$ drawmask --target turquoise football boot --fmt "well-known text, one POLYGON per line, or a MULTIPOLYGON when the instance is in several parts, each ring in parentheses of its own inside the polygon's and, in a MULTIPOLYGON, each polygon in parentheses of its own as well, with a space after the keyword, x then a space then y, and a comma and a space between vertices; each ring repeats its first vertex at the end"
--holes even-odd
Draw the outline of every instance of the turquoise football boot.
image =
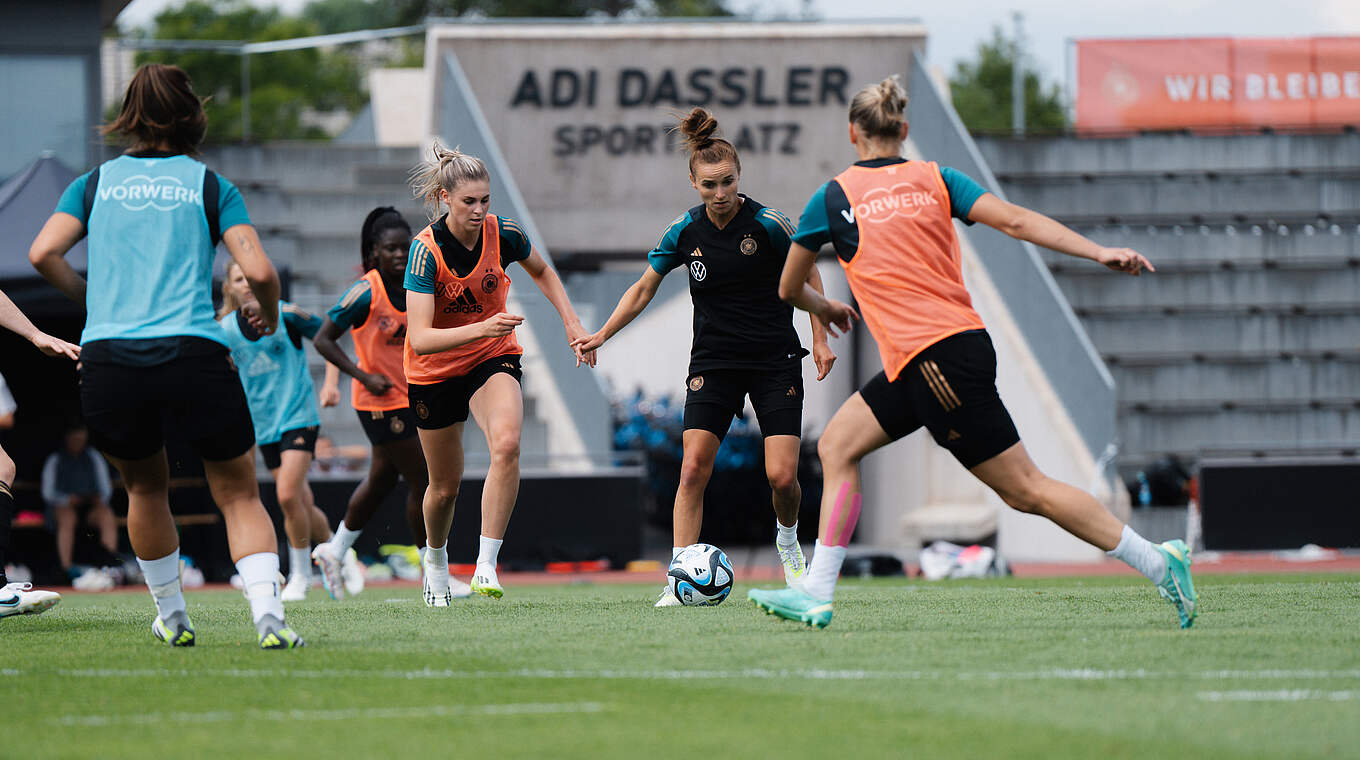
POLYGON ((1197 614, 1197 598, 1190 570, 1192 562, 1190 550, 1184 542, 1178 539, 1161 543, 1157 548, 1166 559, 1167 569, 1164 577, 1158 585, 1158 592, 1176 608, 1181 629, 1191 627, 1197 614))
POLYGON ((821 629, 829 625, 832 618, 832 602, 828 600, 817 600, 795 587, 776 590, 751 589, 747 595, 757 608, 764 610, 768 614, 806 624, 814 628, 821 629))

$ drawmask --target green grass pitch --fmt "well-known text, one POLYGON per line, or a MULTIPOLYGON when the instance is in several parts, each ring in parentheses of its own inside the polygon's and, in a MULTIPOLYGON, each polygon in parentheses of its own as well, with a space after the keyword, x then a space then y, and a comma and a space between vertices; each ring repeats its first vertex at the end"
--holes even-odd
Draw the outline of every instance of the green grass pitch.
POLYGON ((415 588, 373 587, 356 599, 334 604, 318 590, 288 613, 309 647, 295 652, 260 652, 239 592, 189 593, 198 647, 172 650, 150 636, 151 602, 146 594, 73 595, 48 614, 0 620, 0 692, 10 717, 0 757, 272 757, 667 758, 694 751, 724 757, 1101 758, 1360 758, 1360 575, 1253 575, 1198 578, 1202 611, 1195 628, 1184 632, 1150 585, 1131 578, 1012 580, 938 583, 846 580, 840 588, 832 627, 819 632, 762 615, 745 600, 741 585, 720 608, 650 608, 656 585, 508 586, 505 600, 461 599, 449 610, 426 609, 415 588))

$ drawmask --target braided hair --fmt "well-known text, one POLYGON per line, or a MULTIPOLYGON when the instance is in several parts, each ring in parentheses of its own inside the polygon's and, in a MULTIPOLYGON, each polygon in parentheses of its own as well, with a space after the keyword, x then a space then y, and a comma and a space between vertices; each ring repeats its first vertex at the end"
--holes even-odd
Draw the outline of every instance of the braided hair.
POLYGON ((361 261, 365 272, 375 269, 377 265, 374 249, 382 233, 390 229, 403 229, 409 237, 411 230, 410 226, 401 214, 392 206, 374 208, 364 220, 361 230, 361 261))

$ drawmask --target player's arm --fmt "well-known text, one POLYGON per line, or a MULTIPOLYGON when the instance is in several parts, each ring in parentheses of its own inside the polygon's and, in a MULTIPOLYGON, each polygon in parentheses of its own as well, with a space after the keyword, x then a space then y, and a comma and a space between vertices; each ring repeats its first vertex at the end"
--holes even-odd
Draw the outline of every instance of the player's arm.
POLYGON ((635 283, 626 290, 605 324, 595 333, 579 339, 574 346, 581 351, 594 351, 635 319, 653 299, 664 276, 654 269, 650 265, 635 283))
POLYGON ((563 322, 567 339, 576 354, 578 368, 583 361, 593 368, 595 364, 595 354, 591 351, 582 351, 577 349, 576 342, 584 338, 588 337, 556 271, 544 260, 537 250, 531 247, 528 257, 519 262, 532 278, 537 286, 554 306, 563 322))
POLYGON ((324 387, 335 387, 338 394, 338 377, 340 372, 344 372, 359 381, 367 390, 376 395, 383 395, 393 386, 393 382, 382 374, 364 372, 345 352, 337 342, 349 327, 336 324, 328 315, 313 339, 313 343, 319 354, 329 362, 324 387), (336 378, 332 382, 332 372, 336 378))
POLYGON ((50 356, 65 356, 74 360, 79 359, 80 347, 45 333, 37 328, 19 309, 6 294, 0 291, 0 326, 13 332, 28 340, 41 351, 50 356))
MULTIPOLYGON (((826 325, 818 316, 809 312, 809 318, 813 344, 812 353, 815 365, 818 371, 817 381, 823 380, 831 370, 837 357, 828 342, 828 333, 826 325)), ((824 295, 825 291, 818 268, 815 263, 809 268, 806 284, 818 293, 824 295)))
POLYGON ((241 269, 249 284, 257 303, 256 307, 247 314, 247 318, 260 323, 254 326, 268 335, 279 327, 279 302, 280 286, 276 270, 263 249, 256 231, 251 224, 236 224, 227 229, 223 235, 223 240, 231 257, 241 269))
POLYGON ((57 212, 50 216, 30 247, 29 260, 41 275, 70 299, 83 306, 85 302, 86 282, 64 258, 71 248, 86 235, 84 222, 69 213, 57 212))
POLYGON ((1156 270, 1145 257, 1132 249, 1104 247, 1072 230, 1059 222, 1038 212, 1005 201, 990 193, 985 193, 976 200, 968 214, 968 220, 982 223, 999 230, 1012 237, 1030 242, 1061 253, 1098 262, 1113 270, 1137 276, 1145 269, 1152 272, 1156 270))
POLYGON ((819 318, 834 337, 832 326, 844 332, 848 331, 853 321, 859 318, 858 313, 848 304, 826 298, 823 293, 809 284, 815 264, 816 252, 805 247, 799 243, 792 242, 781 276, 779 286, 779 295, 782 300, 819 318))
POLYGON ((433 318, 435 307, 433 294, 408 290, 407 296, 408 318, 408 335, 413 350, 420 355, 435 354, 485 338, 501 337, 512 332, 515 327, 523 322, 524 317, 503 312, 496 314, 485 320, 462 326, 449 328, 433 328, 433 318))

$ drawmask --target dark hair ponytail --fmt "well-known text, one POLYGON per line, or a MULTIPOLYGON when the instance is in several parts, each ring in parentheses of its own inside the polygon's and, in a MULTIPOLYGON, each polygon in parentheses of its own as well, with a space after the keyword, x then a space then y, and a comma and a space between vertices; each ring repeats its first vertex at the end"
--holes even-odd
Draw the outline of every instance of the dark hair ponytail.
POLYGON ((160 64, 144 64, 138 68, 128 86, 118 115, 115 120, 101 128, 102 133, 123 135, 131 144, 131 150, 143 150, 165 145, 177 153, 194 154, 206 134, 207 120, 200 98, 194 92, 188 75, 177 66, 160 64))
POLYGON ((689 154, 689 168, 692 176, 696 163, 712 164, 727 160, 732 161, 738 173, 740 173, 740 161, 735 147, 724 139, 717 137, 718 123, 715 117, 704 108, 696 107, 687 114, 679 116, 678 124, 674 129, 680 133, 684 140, 683 147, 689 154))
POLYGON ((375 208, 366 216, 361 229, 361 261, 365 272, 375 269, 377 265, 372 254, 379 236, 384 232, 390 229, 404 229, 409 236, 411 227, 400 213, 393 206, 375 208))

